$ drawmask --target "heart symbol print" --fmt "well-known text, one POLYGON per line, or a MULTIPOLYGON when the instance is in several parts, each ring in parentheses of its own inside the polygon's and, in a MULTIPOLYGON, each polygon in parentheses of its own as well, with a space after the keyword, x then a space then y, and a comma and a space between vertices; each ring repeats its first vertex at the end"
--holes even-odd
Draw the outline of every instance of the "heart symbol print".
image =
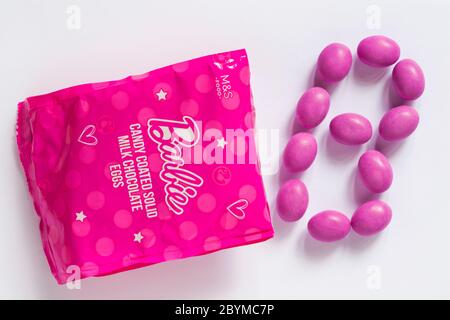
POLYGON ((97 145, 98 141, 98 140, 94 135, 96 128, 94 125, 87 125, 83 130, 81 134, 78 139, 78 142, 89 146, 93 146, 97 145))
POLYGON ((227 211, 233 215, 235 217, 240 220, 242 220, 245 218, 245 214, 244 209, 248 207, 248 201, 245 199, 240 199, 231 204, 227 207, 227 211))

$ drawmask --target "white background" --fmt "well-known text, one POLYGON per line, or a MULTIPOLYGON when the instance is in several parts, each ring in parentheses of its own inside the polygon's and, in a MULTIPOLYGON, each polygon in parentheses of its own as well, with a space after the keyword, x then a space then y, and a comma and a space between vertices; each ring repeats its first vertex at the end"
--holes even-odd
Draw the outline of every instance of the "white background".
POLYGON ((450 18, 450 1, 361 1, 261 1, 228 0, 224 1, 101 1, 85 0, 59 1, 15 0, 2 3, 0 10, 0 173, 0 298, 213 298, 450 298, 450 125, 450 18), (426 75, 426 92, 415 104, 422 118, 418 130, 406 142, 385 147, 395 171, 395 180, 390 190, 381 196, 392 206, 394 217, 388 229, 376 238, 362 238, 353 234, 339 244, 321 244, 308 237, 305 231, 307 221, 314 213, 326 209, 338 209, 350 215, 364 195, 355 186, 354 168, 359 155, 375 141, 362 148, 344 148, 329 139, 327 127, 332 116, 344 112, 358 112, 371 119, 375 127, 384 111, 389 108, 389 69, 385 74, 375 73, 356 62, 349 76, 333 90, 331 111, 322 125, 315 133, 319 143, 319 153, 315 163, 302 177, 310 192, 310 206, 303 220, 293 224, 282 223, 278 218, 273 204, 283 173, 264 176, 276 233, 273 240, 251 246, 227 250, 210 255, 166 263, 102 278, 83 280, 81 290, 71 290, 57 285, 50 273, 41 247, 36 216, 33 210, 17 155, 14 132, 17 102, 26 97, 82 83, 116 79, 202 55, 246 47, 250 59, 258 128, 279 130, 278 144, 282 149, 293 130, 292 121, 296 103, 302 92, 311 85, 312 73, 318 53, 328 43, 339 40, 354 50, 361 38, 377 33, 386 34, 399 42, 403 57, 413 57, 422 67, 426 75), (66 9, 75 4, 81 11, 81 29, 71 30, 66 9))

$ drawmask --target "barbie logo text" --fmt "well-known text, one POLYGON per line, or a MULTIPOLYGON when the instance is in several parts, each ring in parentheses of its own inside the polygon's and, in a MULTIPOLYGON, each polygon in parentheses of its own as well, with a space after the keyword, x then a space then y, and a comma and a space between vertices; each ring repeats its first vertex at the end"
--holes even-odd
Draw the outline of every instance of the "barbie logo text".
POLYGON ((197 194, 197 188, 203 185, 203 179, 196 174, 183 168, 184 162, 182 155, 183 148, 192 148, 198 143, 200 136, 200 132, 195 122, 191 117, 185 116, 182 121, 177 121, 153 118, 148 121, 148 134, 151 140, 157 144, 163 164, 162 169, 159 175, 161 180, 165 182, 165 201, 170 210, 180 216, 184 211, 184 206, 188 203, 190 199, 195 198, 197 194))

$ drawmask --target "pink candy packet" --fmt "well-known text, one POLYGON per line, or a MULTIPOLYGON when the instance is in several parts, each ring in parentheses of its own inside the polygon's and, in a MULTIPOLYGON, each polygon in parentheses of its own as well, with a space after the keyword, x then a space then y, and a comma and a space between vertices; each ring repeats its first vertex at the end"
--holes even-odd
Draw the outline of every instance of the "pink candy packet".
POLYGON ((250 73, 245 49, 198 58, 116 81, 79 85, 47 94, 29 98, 19 104, 17 131, 17 141, 21 160, 36 210, 39 216, 42 242, 52 272, 60 285, 69 280, 106 275, 165 261, 210 253, 218 250, 262 241, 273 237, 273 231, 259 167, 254 140, 254 113, 249 82, 250 73))

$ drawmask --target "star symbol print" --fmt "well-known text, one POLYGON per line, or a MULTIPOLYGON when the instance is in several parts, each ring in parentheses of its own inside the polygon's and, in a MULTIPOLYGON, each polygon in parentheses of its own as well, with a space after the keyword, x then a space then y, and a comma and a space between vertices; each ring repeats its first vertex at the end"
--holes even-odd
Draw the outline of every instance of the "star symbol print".
POLYGON ((156 93, 156 95, 158 99, 158 101, 164 100, 168 99, 166 97, 168 93, 169 92, 164 91, 162 88, 159 90, 160 91, 156 93))
POLYGON ((81 211, 79 212, 77 212, 76 215, 76 221, 84 222, 84 219, 88 217, 83 213, 85 212, 81 211))
POLYGON ((227 143, 223 137, 218 139, 217 140, 217 146, 220 148, 224 149, 226 144, 227 144, 227 143))
POLYGON ((132 241, 136 242, 141 243, 141 242, 144 237, 141 232, 137 232, 139 233, 134 234, 134 240, 132 241))

